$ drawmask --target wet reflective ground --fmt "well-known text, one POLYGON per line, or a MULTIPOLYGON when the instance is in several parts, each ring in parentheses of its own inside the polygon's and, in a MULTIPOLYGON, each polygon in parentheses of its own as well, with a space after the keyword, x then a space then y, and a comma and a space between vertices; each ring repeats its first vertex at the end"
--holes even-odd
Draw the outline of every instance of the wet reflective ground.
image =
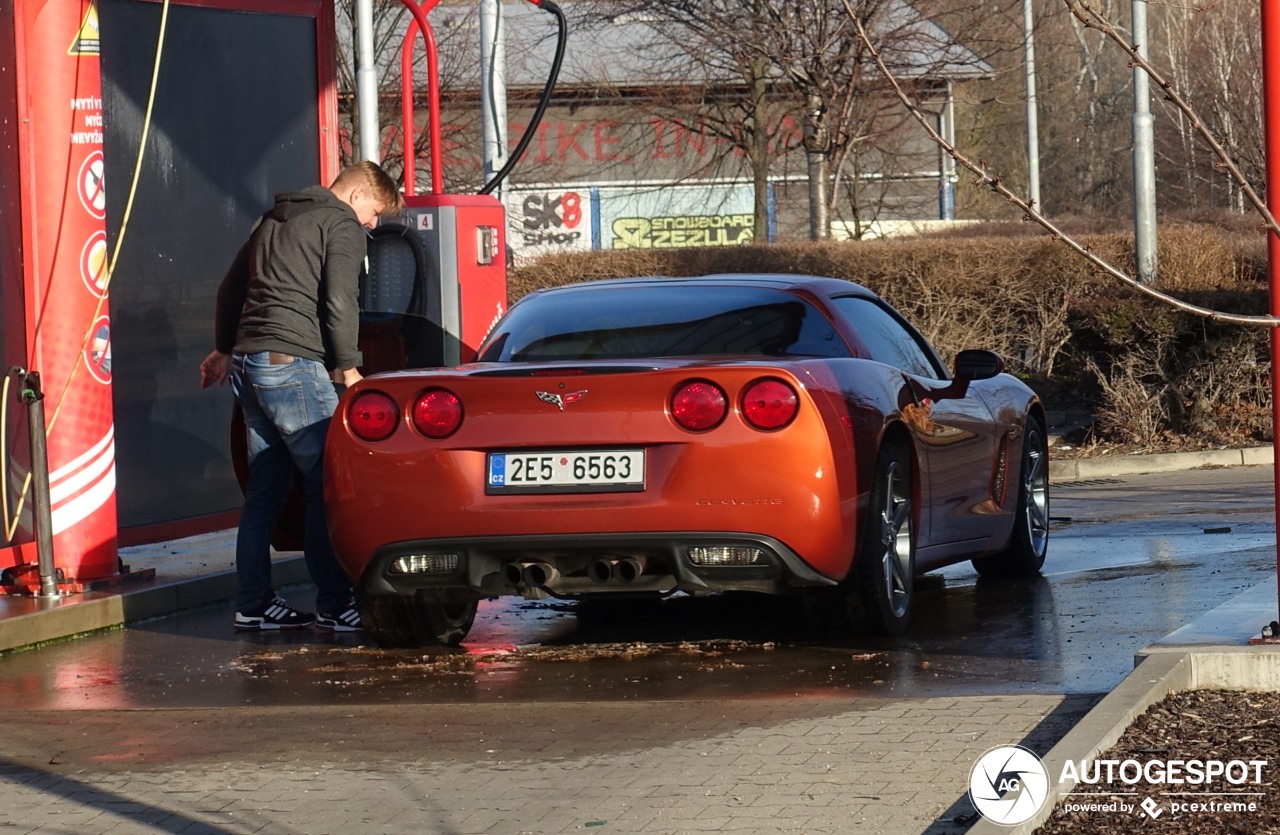
MULTIPOLYGON (((253 705, 437 703, 881 696, 889 697, 1026 693, 1099 693, 1110 689, 1132 669, 1133 653, 1277 573, 1271 469, 1252 467, 1055 486, 1050 554, 1043 577, 1021 584, 980 581, 967 563, 921 579, 912 629, 899 640, 833 639, 808 633, 799 601, 750 595, 597 605, 509 598, 484 603, 470 638, 461 650, 384 650, 364 644, 360 637, 310 631, 281 634, 234 633, 230 604, 0 658, 0 705, 21 708, 111 709, 253 705)), ((298 604, 310 604, 308 591, 300 588, 289 595, 298 604)), ((1275 613, 1259 613, 1259 627, 1275 613)))

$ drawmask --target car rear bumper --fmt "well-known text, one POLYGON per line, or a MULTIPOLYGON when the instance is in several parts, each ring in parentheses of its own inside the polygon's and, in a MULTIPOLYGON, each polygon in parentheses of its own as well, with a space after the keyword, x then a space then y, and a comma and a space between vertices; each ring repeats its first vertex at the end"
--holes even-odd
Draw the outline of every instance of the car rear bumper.
POLYGON ((772 537, 747 533, 697 532, 650 532, 638 533, 532 535, 404 541, 382 546, 367 564, 359 585, 369 593, 413 594, 417 589, 466 587, 483 596, 570 597, 615 593, 670 593, 676 591, 699 594, 727 591, 747 591, 782 594, 802 587, 832 585, 835 581, 818 573, 793 551, 772 537), (406 563, 415 563, 425 570, 405 571, 406 563), (712 564, 725 562, 731 553, 737 564, 712 564))

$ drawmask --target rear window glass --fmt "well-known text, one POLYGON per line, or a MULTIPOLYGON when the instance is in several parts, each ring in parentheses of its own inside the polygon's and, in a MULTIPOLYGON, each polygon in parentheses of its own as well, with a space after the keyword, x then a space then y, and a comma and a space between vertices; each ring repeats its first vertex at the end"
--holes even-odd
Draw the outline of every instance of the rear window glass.
POLYGON ((514 307, 480 359, 487 361, 532 361, 690 356, 849 357, 851 353, 827 320, 814 306, 788 293, 770 288, 682 285, 673 281, 670 285, 620 286, 532 297, 514 307))

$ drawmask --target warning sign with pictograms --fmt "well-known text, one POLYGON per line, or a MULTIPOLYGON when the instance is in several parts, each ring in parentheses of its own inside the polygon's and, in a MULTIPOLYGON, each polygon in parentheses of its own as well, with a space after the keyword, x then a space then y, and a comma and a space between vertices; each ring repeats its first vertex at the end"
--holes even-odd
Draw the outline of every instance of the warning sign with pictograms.
POLYGON ((86 286, 97 298, 105 295, 109 283, 107 240, 105 231, 99 230, 93 232, 83 247, 80 261, 81 275, 86 286))
POLYGON ((102 150, 94 150, 86 157, 80 168, 78 180, 78 193, 83 206, 95 219, 106 219, 106 200, 104 186, 104 156, 102 150))
POLYGON ((68 50, 68 54, 73 56, 92 55, 100 55, 99 21, 96 3, 91 3, 84 17, 77 33, 68 50))
POLYGON ((84 360, 87 369, 94 379, 101 383, 108 384, 111 380, 111 362, 110 325, 108 316, 101 316, 94 323, 91 336, 85 350, 84 360))

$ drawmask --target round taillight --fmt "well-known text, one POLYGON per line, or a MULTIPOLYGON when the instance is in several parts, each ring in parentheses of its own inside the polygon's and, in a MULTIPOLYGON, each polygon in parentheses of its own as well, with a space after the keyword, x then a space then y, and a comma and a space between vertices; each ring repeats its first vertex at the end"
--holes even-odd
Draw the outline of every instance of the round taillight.
POLYGON ((742 402, 742 414, 747 423, 755 428, 768 431, 783 428, 793 420, 798 412, 798 397, 796 391, 785 382, 774 379, 763 379, 753 383, 746 388, 742 402))
POLYGON ((670 406, 671 415, 678 425, 690 431, 704 431, 714 428, 722 422, 728 412, 728 400, 723 390, 710 382, 702 381, 689 381, 680 386, 672 396, 670 406))
POLYGON ((454 433, 460 427, 463 417, 463 411, 460 399, 452 392, 445 389, 433 388, 423 392, 414 403, 412 411, 412 419, 414 427, 425 437, 435 440, 443 439, 454 433))
POLYGON ((399 422, 399 410, 394 399, 382 392, 371 390, 362 392, 355 396, 347 407, 347 424, 354 435, 363 440, 373 442, 385 440, 393 434, 399 422))

